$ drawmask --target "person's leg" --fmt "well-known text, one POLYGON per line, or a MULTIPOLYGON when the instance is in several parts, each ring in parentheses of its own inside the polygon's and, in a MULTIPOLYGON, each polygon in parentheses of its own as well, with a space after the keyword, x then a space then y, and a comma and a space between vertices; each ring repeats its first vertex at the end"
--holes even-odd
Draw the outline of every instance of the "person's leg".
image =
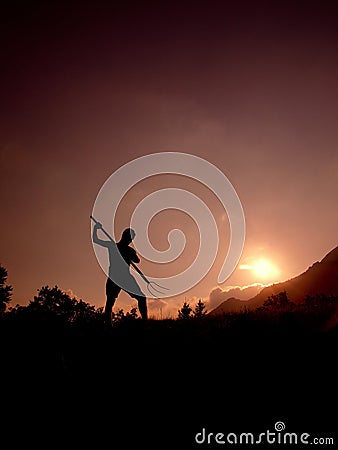
POLYGON ((146 297, 140 288, 136 281, 134 277, 130 274, 128 278, 128 290, 125 291, 133 298, 137 300, 138 304, 138 308, 141 315, 142 319, 146 321, 148 317, 147 310, 147 306, 146 297))
POLYGON ((140 295, 136 296, 135 297, 138 302, 138 308, 141 315, 142 319, 146 321, 148 319, 147 306, 146 297, 144 296, 138 296, 140 295))
POLYGON ((117 297, 120 291, 120 288, 109 278, 108 277, 106 284, 106 302, 104 310, 104 321, 107 326, 111 326, 112 324, 112 309, 115 303, 117 297))

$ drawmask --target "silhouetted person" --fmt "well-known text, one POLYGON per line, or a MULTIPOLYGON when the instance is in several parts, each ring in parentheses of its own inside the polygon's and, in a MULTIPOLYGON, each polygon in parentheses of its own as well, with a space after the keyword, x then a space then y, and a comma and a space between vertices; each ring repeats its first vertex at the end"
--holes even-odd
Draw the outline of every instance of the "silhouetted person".
POLYGON ((135 250, 130 245, 135 236, 135 231, 130 228, 125 229, 122 234, 120 241, 116 243, 110 240, 103 240, 97 237, 97 230, 102 228, 102 224, 96 223, 93 229, 93 242, 107 248, 109 253, 109 276, 106 282, 106 302, 104 312, 105 323, 110 326, 111 322, 112 309, 119 294, 122 289, 138 302, 138 308, 143 320, 147 320, 147 308, 146 297, 140 288, 135 279, 130 272, 130 262, 139 263, 140 260, 135 250), (113 280, 119 283, 117 285, 113 280), (123 287, 120 287, 120 283, 123 287))

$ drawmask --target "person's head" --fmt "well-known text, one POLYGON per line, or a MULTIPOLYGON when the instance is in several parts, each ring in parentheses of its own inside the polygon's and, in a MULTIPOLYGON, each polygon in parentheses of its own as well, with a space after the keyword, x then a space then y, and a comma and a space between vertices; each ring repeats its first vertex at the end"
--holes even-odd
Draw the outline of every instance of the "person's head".
POLYGON ((124 230, 122 234, 121 241, 122 241, 127 244, 130 244, 134 238, 136 233, 135 232, 133 229, 129 228, 128 228, 124 230))

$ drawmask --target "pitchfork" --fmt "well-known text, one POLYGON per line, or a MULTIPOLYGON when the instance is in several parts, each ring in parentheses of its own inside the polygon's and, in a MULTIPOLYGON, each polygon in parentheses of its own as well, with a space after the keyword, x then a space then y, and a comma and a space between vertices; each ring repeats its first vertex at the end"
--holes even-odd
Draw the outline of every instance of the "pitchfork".
MULTIPOLYGON (((129 262, 132 266, 139 274, 142 278, 147 284, 147 288, 149 292, 153 297, 158 298, 159 298, 152 290, 160 294, 164 295, 164 293, 159 289, 168 290, 170 289, 160 285, 153 281, 150 281, 135 264, 131 261, 129 262)), ((115 242, 113 239, 106 231, 101 224, 101 229, 104 234, 113 242, 115 242)), ((95 224, 99 224, 101 222, 99 222, 91 215, 90 217, 93 221, 95 224)))

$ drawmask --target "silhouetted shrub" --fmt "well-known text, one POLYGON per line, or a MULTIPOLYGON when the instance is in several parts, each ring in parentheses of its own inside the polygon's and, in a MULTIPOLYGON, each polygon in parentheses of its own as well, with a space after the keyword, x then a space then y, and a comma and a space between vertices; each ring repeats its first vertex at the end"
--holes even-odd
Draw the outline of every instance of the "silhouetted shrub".
POLYGON ((133 307, 131 310, 125 313, 123 309, 120 309, 116 312, 112 312, 112 322, 113 326, 115 326, 119 324, 133 321, 137 319, 138 315, 137 308, 133 307))
POLYGON ((7 280, 8 273, 6 269, 6 268, 1 265, 0 266, 0 314, 4 313, 11 298, 12 292, 12 286, 6 284, 7 280))

